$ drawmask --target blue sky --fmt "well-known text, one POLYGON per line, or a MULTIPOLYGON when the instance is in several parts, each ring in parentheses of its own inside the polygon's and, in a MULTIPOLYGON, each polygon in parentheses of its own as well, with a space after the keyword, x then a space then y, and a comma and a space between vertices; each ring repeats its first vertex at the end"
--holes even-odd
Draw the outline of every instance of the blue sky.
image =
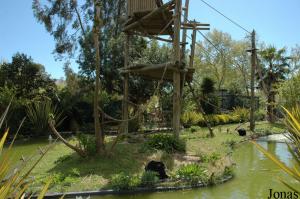
MULTIPOLYGON (((300 44, 300 0, 253 0, 249 1, 243 0, 205 0, 229 17, 236 21, 244 27, 249 30, 255 29, 260 40, 278 47, 292 47, 296 44, 300 44)), ((54 48, 54 42, 52 38, 46 31, 43 25, 39 24, 33 16, 31 6, 32 0, 2 0, 0 3, 0 60, 5 60, 10 61, 13 54, 20 52, 30 55, 36 62, 43 64, 46 68, 47 72, 51 74, 53 78, 59 78, 64 76, 63 69, 63 62, 55 61, 54 56, 52 52, 54 48)), ((199 0, 190 0, 190 19, 195 19, 198 21, 211 24, 211 28, 215 28, 231 34, 234 39, 243 39, 246 33, 209 8, 199 0)), ((76 71, 78 70, 75 61, 72 61, 72 68, 76 71)), ((203 39, 199 35, 198 39, 203 39)))

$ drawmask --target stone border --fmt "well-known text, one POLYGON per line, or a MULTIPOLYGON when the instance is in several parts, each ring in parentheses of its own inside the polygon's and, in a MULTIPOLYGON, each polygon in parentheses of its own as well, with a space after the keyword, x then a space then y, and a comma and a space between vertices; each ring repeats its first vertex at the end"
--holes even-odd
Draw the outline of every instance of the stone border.
MULTIPOLYGON (((66 199, 67 198, 78 196, 96 196, 115 195, 119 195, 136 194, 143 193, 160 192, 164 192, 182 190, 205 187, 208 186, 202 183, 200 183, 196 185, 191 185, 168 187, 145 188, 137 188, 133 190, 124 190, 122 191, 108 190, 89 191, 85 192, 79 192, 59 193, 48 194, 43 198, 48 199, 58 198, 64 195, 66 199)), ((223 178, 218 184, 222 184, 230 180, 235 176, 231 175, 223 178)), ((36 196, 32 198, 37 198, 36 196)))

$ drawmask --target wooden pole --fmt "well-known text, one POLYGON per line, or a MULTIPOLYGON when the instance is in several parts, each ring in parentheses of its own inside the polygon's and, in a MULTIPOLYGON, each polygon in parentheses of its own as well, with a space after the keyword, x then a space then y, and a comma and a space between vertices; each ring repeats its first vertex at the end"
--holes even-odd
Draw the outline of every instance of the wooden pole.
MULTIPOLYGON (((124 76, 124 82, 123 87, 124 91, 123 102, 123 117, 122 117, 124 122, 123 123, 123 132, 124 134, 128 134, 128 119, 129 117, 128 112, 128 108, 129 84, 129 73, 125 73, 124 76)), ((128 69, 129 65, 129 47, 130 37, 127 33, 126 36, 124 50, 124 68, 127 69, 128 69)))
POLYGON ((100 27, 102 26, 101 17, 101 9, 100 2, 96 0, 94 0, 95 15, 94 18, 93 32, 94 48, 96 49, 95 54, 95 62, 96 60, 95 66, 95 70, 96 74, 95 81, 94 102, 94 124, 96 141, 97 153, 102 154, 105 150, 104 142, 104 138, 100 122, 100 114, 98 109, 99 103, 99 93, 101 93, 100 71, 101 64, 100 45, 99 38, 100 40, 100 27))
MULTIPOLYGON (((174 71, 173 76, 173 90, 174 88, 173 95, 173 129, 175 137, 179 138, 180 126, 181 105, 181 77, 179 67, 178 70, 174 71)), ((179 63, 178 66, 180 66, 181 60, 180 38, 181 17, 181 0, 175 0, 175 4, 174 23, 174 43, 173 41, 174 56, 173 54, 174 63, 179 63)))
POLYGON ((193 68, 194 64, 195 47, 196 41, 196 37, 197 31, 194 27, 193 31, 192 36, 191 53, 190 56, 189 68, 193 68))
POLYGON ((251 101, 250 118, 250 130, 253 132, 255 129, 255 120, 254 116, 255 108, 255 90, 254 86, 255 82, 255 78, 256 62, 256 52, 255 35, 255 31, 253 30, 251 38, 252 47, 251 52, 251 101))
MULTIPOLYGON (((182 41, 183 45, 182 46, 181 61, 185 62, 185 57, 186 47, 186 43, 185 45, 187 38, 187 29, 183 29, 182 34, 182 41)), ((189 0, 185 0, 185 6, 183 10, 184 10, 184 24, 187 24, 188 22, 189 6, 189 0)))

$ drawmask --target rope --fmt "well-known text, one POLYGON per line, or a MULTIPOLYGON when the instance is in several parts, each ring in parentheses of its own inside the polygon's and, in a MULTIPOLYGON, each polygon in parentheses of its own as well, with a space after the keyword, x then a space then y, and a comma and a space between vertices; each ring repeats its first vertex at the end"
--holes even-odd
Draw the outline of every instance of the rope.
MULTIPOLYGON (((138 113, 132 118, 130 118, 126 120, 119 119, 112 116, 106 113, 102 108, 98 106, 99 111, 107 118, 117 122, 124 122, 131 121, 135 119, 139 116, 139 113, 145 111, 146 107, 147 106, 135 105, 141 110, 136 112, 138 113)), ((164 79, 167 69, 168 67, 166 62, 165 65, 163 73, 158 83, 157 87, 156 87, 152 96, 158 95, 159 90, 162 83, 164 79)), ((160 32, 160 33, 164 31, 170 26, 173 21, 173 19, 172 19, 164 26, 160 32)), ((134 48, 133 48, 137 54, 141 57, 144 57, 134 48)), ((148 62, 151 64, 154 64, 149 60, 148 58, 148 62)), ((127 42, 127 47, 129 48, 130 46, 127 42)), ((150 35, 146 32, 145 33, 146 35, 150 35)))
POLYGON ((228 17, 224 14, 209 4, 205 1, 203 0, 201 0, 201 1, 216 12, 218 13, 228 20, 232 23, 246 32, 250 34, 251 34, 250 31, 249 31, 245 28, 230 18, 228 17))
MULTIPOLYGON (((106 113, 102 108, 98 106, 98 108, 105 117, 107 117, 107 118, 117 122, 124 122, 131 121, 135 119, 139 116, 139 113, 144 112, 146 110, 146 106, 139 105, 138 108, 139 109, 141 110, 136 112, 138 113, 132 118, 128 118, 130 119, 124 120, 118 119, 106 113)), ((153 93, 152 97, 156 95, 157 95, 157 94, 164 79, 165 75, 166 72, 168 67, 167 63, 166 62, 163 73, 159 81, 158 80, 158 84, 153 93)))

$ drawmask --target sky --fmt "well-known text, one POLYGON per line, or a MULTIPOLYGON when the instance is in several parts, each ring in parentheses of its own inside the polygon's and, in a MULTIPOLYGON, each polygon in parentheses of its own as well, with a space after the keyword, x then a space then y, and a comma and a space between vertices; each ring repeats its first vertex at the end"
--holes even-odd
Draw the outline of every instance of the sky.
MULTIPOLYGON (((205 0, 228 17, 232 19, 251 32, 254 28, 258 35, 258 39, 270 45, 274 45, 279 48, 284 47, 290 48, 300 43, 300 0, 205 0)), ((38 23, 34 17, 31 6, 33 0, 0 0, 0 60, 11 61, 11 57, 18 52, 24 53, 32 57, 34 61, 44 65, 48 73, 54 78, 58 78, 64 77, 63 66, 64 62, 56 61, 54 55, 52 54, 55 44, 51 35, 47 33, 43 25, 38 23)), ((189 19, 195 19, 200 22, 211 24, 211 28, 221 30, 232 35, 232 38, 237 40, 244 39, 247 33, 230 22, 199 0, 190 0, 190 10, 189 19)), ((78 72, 78 66, 74 60, 71 60, 71 67, 78 72)), ((198 39, 203 39, 199 35, 198 39)))

